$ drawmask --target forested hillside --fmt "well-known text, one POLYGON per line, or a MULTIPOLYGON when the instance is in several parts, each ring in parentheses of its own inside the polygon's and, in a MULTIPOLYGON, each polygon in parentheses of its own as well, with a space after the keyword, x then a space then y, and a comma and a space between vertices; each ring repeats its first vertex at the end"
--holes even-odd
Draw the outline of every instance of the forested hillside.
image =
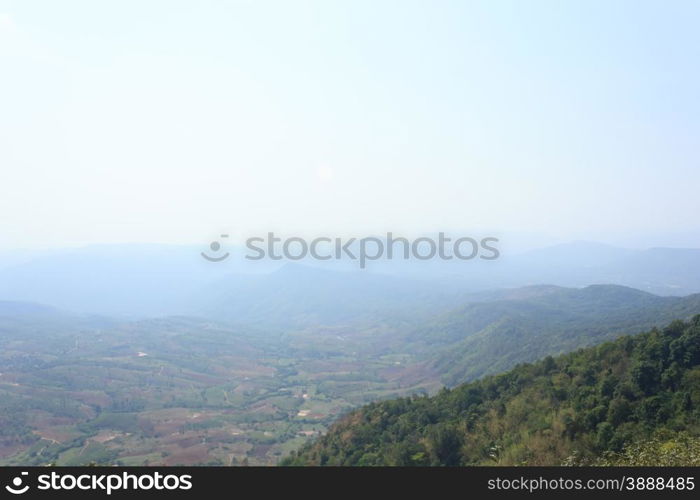
POLYGON ((519 363, 535 361, 549 355, 558 355, 611 340, 625 334, 637 334, 655 327, 661 327, 676 319, 687 320, 700 312, 700 294, 683 297, 662 297, 631 288, 613 285, 595 285, 579 289, 540 286, 517 289, 503 296, 467 304, 461 308, 442 315, 416 329, 409 341, 425 344, 416 350, 425 353, 433 373, 439 374, 446 385, 451 386, 507 371, 519 363))
POLYGON ((540 465, 609 463, 620 464, 665 457, 666 465, 697 464, 698 436, 700 432, 700 315, 688 322, 676 321, 662 329, 635 336, 629 336, 554 358, 548 357, 536 363, 520 365, 511 371, 442 391, 433 397, 418 396, 374 403, 352 412, 333 426, 328 433, 283 461, 287 465, 540 465), (636 447, 644 452, 643 458, 631 451, 636 447), (679 448, 683 453, 668 453, 679 448))

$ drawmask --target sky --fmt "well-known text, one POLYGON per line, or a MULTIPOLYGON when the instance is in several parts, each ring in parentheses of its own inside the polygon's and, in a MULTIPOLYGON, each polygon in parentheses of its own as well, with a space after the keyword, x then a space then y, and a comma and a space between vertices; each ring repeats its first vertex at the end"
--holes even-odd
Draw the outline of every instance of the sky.
POLYGON ((476 233, 545 235, 553 240, 585 239, 640 246, 700 246, 700 170, 698 150, 700 131, 700 3, 675 1, 484 1, 278 1, 0 1, 0 249, 57 247, 124 242, 198 243, 224 232, 240 238, 269 231, 300 235, 419 234, 444 230, 476 233))

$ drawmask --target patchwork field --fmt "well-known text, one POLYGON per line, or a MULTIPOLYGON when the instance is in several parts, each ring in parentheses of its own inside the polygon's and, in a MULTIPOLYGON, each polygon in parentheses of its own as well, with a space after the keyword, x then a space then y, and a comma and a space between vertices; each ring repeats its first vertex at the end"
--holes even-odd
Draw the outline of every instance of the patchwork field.
POLYGON ((376 332, 344 329, 282 333, 244 329, 187 318, 172 318, 103 326, 98 319, 76 325, 52 322, 50 327, 41 323, 0 325, 0 464, 42 465, 114 464, 131 465, 271 465, 320 432, 340 414, 369 400, 432 389, 430 385, 406 383, 400 375, 410 360, 408 355, 382 354, 380 345, 368 351, 376 332))

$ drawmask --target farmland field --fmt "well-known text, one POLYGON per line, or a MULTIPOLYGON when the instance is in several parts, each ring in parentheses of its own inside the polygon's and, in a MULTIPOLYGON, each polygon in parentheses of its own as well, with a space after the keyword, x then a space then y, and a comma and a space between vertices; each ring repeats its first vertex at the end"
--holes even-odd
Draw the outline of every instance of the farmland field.
POLYGON ((262 331, 182 317, 119 323, 96 318, 77 321, 33 321, 0 325, 2 348, 0 352, 0 464, 45 465, 115 464, 128 465, 270 465, 322 431, 339 415, 370 400, 430 390, 432 386, 410 376, 411 356, 394 352, 374 341, 385 337, 372 330, 349 326, 284 332, 262 331))

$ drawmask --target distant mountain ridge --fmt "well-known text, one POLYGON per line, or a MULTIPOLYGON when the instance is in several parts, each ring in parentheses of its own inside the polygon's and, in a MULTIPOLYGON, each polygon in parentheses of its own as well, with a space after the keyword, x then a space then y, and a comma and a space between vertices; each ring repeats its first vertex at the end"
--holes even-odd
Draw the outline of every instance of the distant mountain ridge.
POLYGON ((18 316, 33 315, 31 316, 40 315, 57 315, 61 313, 55 308, 41 304, 31 302, 13 301, 8 301, 0 300, 0 316, 18 316))
POLYGON ((195 313, 206 316, 221 318, 232 322, 295 326, 372 321, 392 318, 427 317, 456 305, 466 299, 466 294, 457 283, 425 280, 380 275, 358 271, 342 272, 315 268, 294 264, 287 264, 275 272, 262 276, 239 275, 227 276, 211 286, 207 297, 199 301, 195 313))
POLYGON ((205 312, 225 316, 231 311, 244 311, 239 305, 248 296, 265 294, 264 301, 253 304, 258 313, 240 314, 242 320, 257 322, 270 317, 263 302, 287 311, 303 322, 314 321, 308 309, 315 303, 329 311, 321 321, 332 319, 331 310, 343 318, 353 314, 370 315, 381 305, 395 305, 402 300, 409 305, 402 310, 409 313, 425 299, 449 302, 448 307, 468 300, 462 295, 506 288, 512 289, 545 283, 566 287, 580 287, 600 283, 624 285, 657 294, 679 296, 700 292, 700 249, 655 248, 647 250, 628 250, 595 243, 576 242, 512 255, 506 249, 496 262, 455 260, 406 261, 402 259, 373 261, 366 270, 360 271, 348 261, 336 262, 300 261, 294 272, 289 269, 273 277, 275 270, 286 263, 281 261, 252 262, 244 258, 244 248, 230 248, 231 257, 223 263, 215 264, 203 260, 198 246, 152 245, 98 245, 82 248, 13 255, 0 268, 0 300, 17 300, 41 303, 77 312, 138 317, 205 312), (311 298, 313 286, 318 290, 317 299, 311 298), (377 298, 374 305, 368 298, 377 298), (335 278, 323 273, 335 273, 335 278))
POLYGON ((598 283, 614 284, 635 288, 659 295, 674 295, 679 296, 700 292, 700 249, 654 248, 643 250, 632 250, 585 242, 577 242, 527 252, 519 255, 505 255, 496 264, 488 269, 475 269, 472 278, 475 282, 482 282, 490 278, 494 288, 524 286, 545 283, 552 283, 560 286, 581 287, 598 283))
POLYGON ((544 356, 560 354, 615 338, 620 335, 639 333, 655 326, 660 326, 678 318, 687 319, 700 312, 700 293, 684 297, 662 297, 631 288, 614 285, 594 285, 580 289, 553 287, 531 287, 510 291, 494 292, 488 300, 470 303, 440 316, 408 332, 404 342, 416 344, 416 352, 427 352, 428 366, 450 386, 486 375, 500 373, 522 362, 531 362, 544 356))

